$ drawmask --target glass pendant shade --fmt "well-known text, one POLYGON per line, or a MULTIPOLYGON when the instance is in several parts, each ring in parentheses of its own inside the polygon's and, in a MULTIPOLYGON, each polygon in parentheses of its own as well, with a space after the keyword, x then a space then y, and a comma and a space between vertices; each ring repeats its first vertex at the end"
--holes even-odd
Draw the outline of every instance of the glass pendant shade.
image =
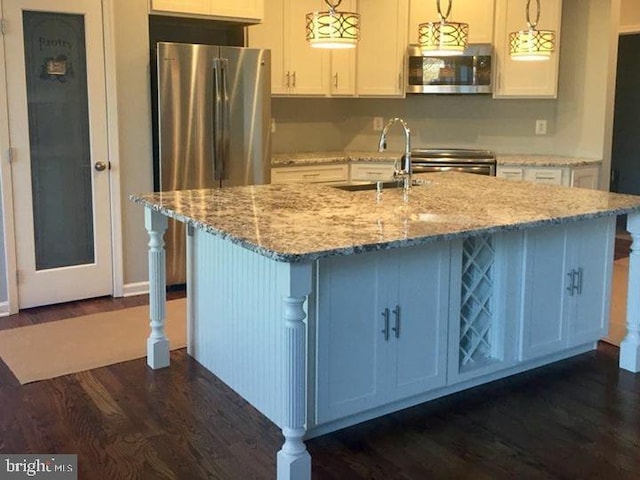
POLYGON ((528 29, 510 33, 509 36, 509 44, 510 56, 512 60, 521 61, 541 61, 548 60, 555 49, 555 32, 550 30, 540 30, 536 29, 537 24, 540 16, 540 0, 536 0, 537 4, 537 13, 535 22, 531 21, 529 15, 530 0, 527 1, 526 13, 528 29))
POLYGON ((440 20, 435 22, 428 22, 419 24, 419 43, 423 55, 447 56, 458 55, 462 54, 468 43, 469 24, 465 23, 451 22, 447 20, 451 10, 453 0, 449 0, 447 12, 443 14, 441 10, 440 0, 437 0, 437 7, 440 20))
POLYGON ((336 8, 341 2, 341 0, 334 5, 325 0, 330 10, 326 12, 311 12, 306 15, 306 37, 311 47, 334 49, 354 48, 359 40, 359 32, 360 18, 359 14, 352 12, 337 12, 336 8))

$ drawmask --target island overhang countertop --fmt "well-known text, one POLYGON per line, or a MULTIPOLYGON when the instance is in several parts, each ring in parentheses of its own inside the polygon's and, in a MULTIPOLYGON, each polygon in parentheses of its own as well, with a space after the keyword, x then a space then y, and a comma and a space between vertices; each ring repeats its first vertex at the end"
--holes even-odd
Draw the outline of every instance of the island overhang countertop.
POLYGON ((640 211, 640 196, 614 194, 601 191, 510 181, 493 177, 459 173, 446 172, 414 175, 425 183, 412 188, 406 197, 402 188, 385 188, 378 200, 375 190, 351 192, 326 185, 300 184, 248 186, 219 189, 191 190, 132 195, 132 201, 273 259, 290 263, 312 261, 322 257, 412 246, 442 240, 500 231, 522 229, 608 215, 617 215, 640 211))

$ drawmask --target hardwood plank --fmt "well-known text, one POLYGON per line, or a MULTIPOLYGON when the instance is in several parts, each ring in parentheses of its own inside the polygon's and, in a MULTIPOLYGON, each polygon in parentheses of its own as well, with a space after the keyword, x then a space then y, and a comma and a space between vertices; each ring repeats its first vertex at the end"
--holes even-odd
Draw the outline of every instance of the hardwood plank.
MULTIPOLYGON (((618 348, 601 342, 597 351, 437 400, 308 441, 308 448, 313 458, 313 480, 374 479, 549 479, 601 478, 636 479, 640 472, 640 376, 617 369, 618 348)), ((271 479, 275 477, 275 456, 283 441, 279 429, 183 351, 171 352, 172 368, 154 371, 147 368, 144 358, 51 380, 20 386, 4 363, 0 363, 0 453, 78 453, 81 478, 113 480, 128 479, 271 479)), ((38 322, 145 303, 146 297, 129 300, 99 299, 28 311, 9 323, 38 322)))

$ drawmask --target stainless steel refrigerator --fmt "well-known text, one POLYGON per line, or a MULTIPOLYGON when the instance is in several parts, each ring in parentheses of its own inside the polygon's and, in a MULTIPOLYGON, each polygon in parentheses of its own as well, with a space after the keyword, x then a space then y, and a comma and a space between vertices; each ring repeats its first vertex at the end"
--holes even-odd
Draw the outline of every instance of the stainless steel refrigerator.
MULTIPOLYGON (((234 47, 159 42, 157 46, 158 100, 158 171, 160 191, 211 188, 270 183, 270 93, 270 52, 266 50, 234 47)), ((168 285, 184 283, 186 279, 185 270, 186 238, 184 224, 171 221, 165 236, 168 285)))

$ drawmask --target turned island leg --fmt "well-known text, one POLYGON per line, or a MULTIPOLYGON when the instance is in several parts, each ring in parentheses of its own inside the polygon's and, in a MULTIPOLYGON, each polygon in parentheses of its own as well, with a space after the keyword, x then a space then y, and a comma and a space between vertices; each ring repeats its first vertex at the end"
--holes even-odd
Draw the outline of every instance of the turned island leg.
POLYGON ((153 370, 169 366, 169 341, 165 332, 166 304, 166 286, 165 253, 163 236, 167 226, 167 217, 146 207, 145 212, 145 227, 149 235, 148 251, 149 275, 149 299, 151 332, 147 340, 147 363, 153 370))
POLYGON ((277 480, 311 480, 311 458, 303 441, 305 433, 306 411, 306 326, 304 322, 306 316, 303 306, 311 287, 311 266, 291 264, 290 295, 283 297, 283 309, 286 365, 285 370, 286 399, 284 423, 282 430, 285 440, 281 450, 277 453, 277 480))
POLYGON ((640 371, 640 213, 628 214, 627 223, 627 230, 631 234, 632 242, 629 262, 627 304, 627 313, 626 317, 627 327, 627 333, 620 346, 620 355, 619 364, 620 368, 636 373, 640 371))

